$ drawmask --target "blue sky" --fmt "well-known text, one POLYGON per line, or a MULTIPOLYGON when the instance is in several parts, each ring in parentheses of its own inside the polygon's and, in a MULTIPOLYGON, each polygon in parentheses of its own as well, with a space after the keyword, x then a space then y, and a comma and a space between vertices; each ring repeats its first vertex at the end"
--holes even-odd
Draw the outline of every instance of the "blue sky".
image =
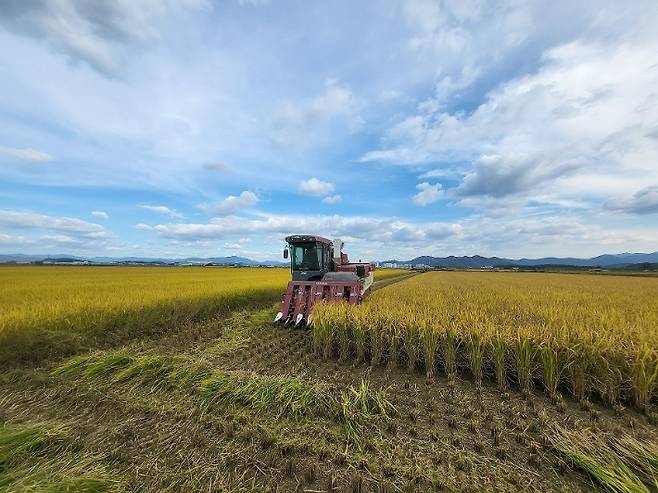
POLYGON ((84 0, 11 0, 0 3, 0 253, 68 253, 81 255, 203 257, 235 254, 260 259, 279 258, 286 233, 315 233, 344 239, 352 256, 366 259, 411 258, 418 255, 587 256, 613 252, 658 250, 658 18, 658 3, 653 0, 626 2, 386 0, 368 2, 280 0, 162 0, 91 2, 84 0))

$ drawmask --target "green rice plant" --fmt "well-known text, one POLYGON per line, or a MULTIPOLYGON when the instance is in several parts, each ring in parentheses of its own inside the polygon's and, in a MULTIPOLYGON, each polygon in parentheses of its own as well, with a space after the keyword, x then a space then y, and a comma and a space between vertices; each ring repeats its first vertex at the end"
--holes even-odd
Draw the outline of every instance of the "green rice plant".
POLYGON ((616 441, 586 429, 579 431, 570 431, 557 426, 550 437, 553 446, 557 452, 564 455, 576 466, 588 474, 607 490, 616 493, 650 493, 656 485, 655 470, 651 467, 647 472, 646 467, 646 457, 642 454, 647 448, 643 443, 628 435, 621 438, 622 446, 618 438, 616 441))
POLYGON ((124 369, 133 363, 134 356, 121 351, 103 354, 82 355, 71 358, 69 360, 55 368, 52 372, 55 375, 64 375, 68 374, 79 373, 84 377, 89 379, 103 377, 109 377, 118 371, 124 369))
POLYGON ((50 443, 61 441, 68 435, 68 430, 66 426, 61 424, 42 423, 38 423, 27 425, 6 423, 0 426, 0 474, 2 471, 3 466, 23 460, 27 457, 38 453, 50 443))
POLYGON ((396 413, 396 408, 389 399, 385 389, 373 389, 368 378, 363 377, 358 387, 350 386, 341 393, 337 404, 340 420, 343 424, 349 441, 358 445, 361 443, 361 436, 364 428, 372 425, 383 419, 388 419, 396 413))
POLYGON ((170 376, 176 366, 176 359, 172 357, 168 357, 159 355, 143 355, 133 359, 129 365, 124 368, 117 371, 113 378, 113 381, 119 383, 130 381, 136 385, 149 386, 155 391, 165 390, 173 385, 170 376))
POLYGON ((98 465, 98 458, 91 455, 72 451, 69 437, 69 427, 61 423, 38 422, 38 423, 7 424, 0 425, 0 491, 15 492, 85 492, 90 493, 109 491, 117 481, 110 480, 105 470, 98 465))
POLYGON ((326 404, 322 398, 320 389, 299 379, 284 377, 261 377, 249 374, 245 375, 214 372, 212 375, 200 382, 198 389, 201 396, 209 403, 239 404, 260 410, 273 412, 279 415, 294 416, 326 412, 326 404))
POLYGON ((611 441, 612 447, 615 451, 626 463, 630 464, 633 468, 646 484, 655 488, 658 487, 658 446, 655 442, 642 441, 628 434, 614 437, 611 441))

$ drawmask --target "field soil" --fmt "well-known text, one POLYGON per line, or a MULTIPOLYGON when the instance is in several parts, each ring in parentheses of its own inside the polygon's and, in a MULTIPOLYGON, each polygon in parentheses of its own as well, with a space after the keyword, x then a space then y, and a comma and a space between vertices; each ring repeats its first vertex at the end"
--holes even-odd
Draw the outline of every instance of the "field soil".
POLYGON ((128 342, 122 346, 87 353, 38 368, 20 368, 3 372, 0 378, 0 491, 182 491, 276 492, 513 491, 596 491, 599 485, 554 450, 551 441, 557 426, 566 431, 593 430, 598 433, 630 433, 658 444, 658 432, 645 416, 628 409, 613 410, 596 402, 584 406, 567 399, 554 403, 538 391, 525 396, 513 390, 503 393, 488 382, 480 388, 464 376, 450 382, 439 376, 429 384, 422 372, 396 367, 378 367, 317 356, 308 329, 274 326, 271 322, 279 306, 267 304, 128 342))

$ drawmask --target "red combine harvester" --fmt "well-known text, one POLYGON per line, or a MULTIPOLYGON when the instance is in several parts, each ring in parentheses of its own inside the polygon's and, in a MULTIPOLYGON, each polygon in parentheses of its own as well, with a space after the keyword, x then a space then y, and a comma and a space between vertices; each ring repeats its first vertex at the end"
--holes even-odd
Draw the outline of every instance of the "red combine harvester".
POLYGON ((345 300, 352 304, 360 303, 362 299, 370 290, 374 277, 374 263, 350 263, 346 254, 342 253, 343 242, 338 239, 332 241, 323 237, 312 235, 292 235, 285 238, 288 246, 283 253, 283 258, 288 258, 290 252, 292 280, 288 284, 281 310, 275 317, 275 322, 282 321, 287 324, 294 322, 296 326, 305 320, 307 325, 311 324, 313 307, 319 300, 338 301, 345 300))

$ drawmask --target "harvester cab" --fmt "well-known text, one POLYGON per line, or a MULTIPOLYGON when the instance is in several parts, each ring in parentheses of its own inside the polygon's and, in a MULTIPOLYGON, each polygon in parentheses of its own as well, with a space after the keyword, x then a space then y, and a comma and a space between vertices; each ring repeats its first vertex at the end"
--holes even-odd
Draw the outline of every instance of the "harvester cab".
POLYGON ((320 300, 326 300, 332 302, 345 300, 351 304, 359 303, 371 288, 374 277, 374 264, 361 262, 350 263, 346 254, 342 252, 343 243, 340 239, 330 240, 316 235, 292 235, 285 238, 288 246, 284 251, 283 258, 290 258, 292 279, 288 284, 283 300, 281 310, 275 317, 275 322, 281 321, 287 324, 292 323, 298 325, 304 320, 308 326, 311 322, 313 306, 320 300))

